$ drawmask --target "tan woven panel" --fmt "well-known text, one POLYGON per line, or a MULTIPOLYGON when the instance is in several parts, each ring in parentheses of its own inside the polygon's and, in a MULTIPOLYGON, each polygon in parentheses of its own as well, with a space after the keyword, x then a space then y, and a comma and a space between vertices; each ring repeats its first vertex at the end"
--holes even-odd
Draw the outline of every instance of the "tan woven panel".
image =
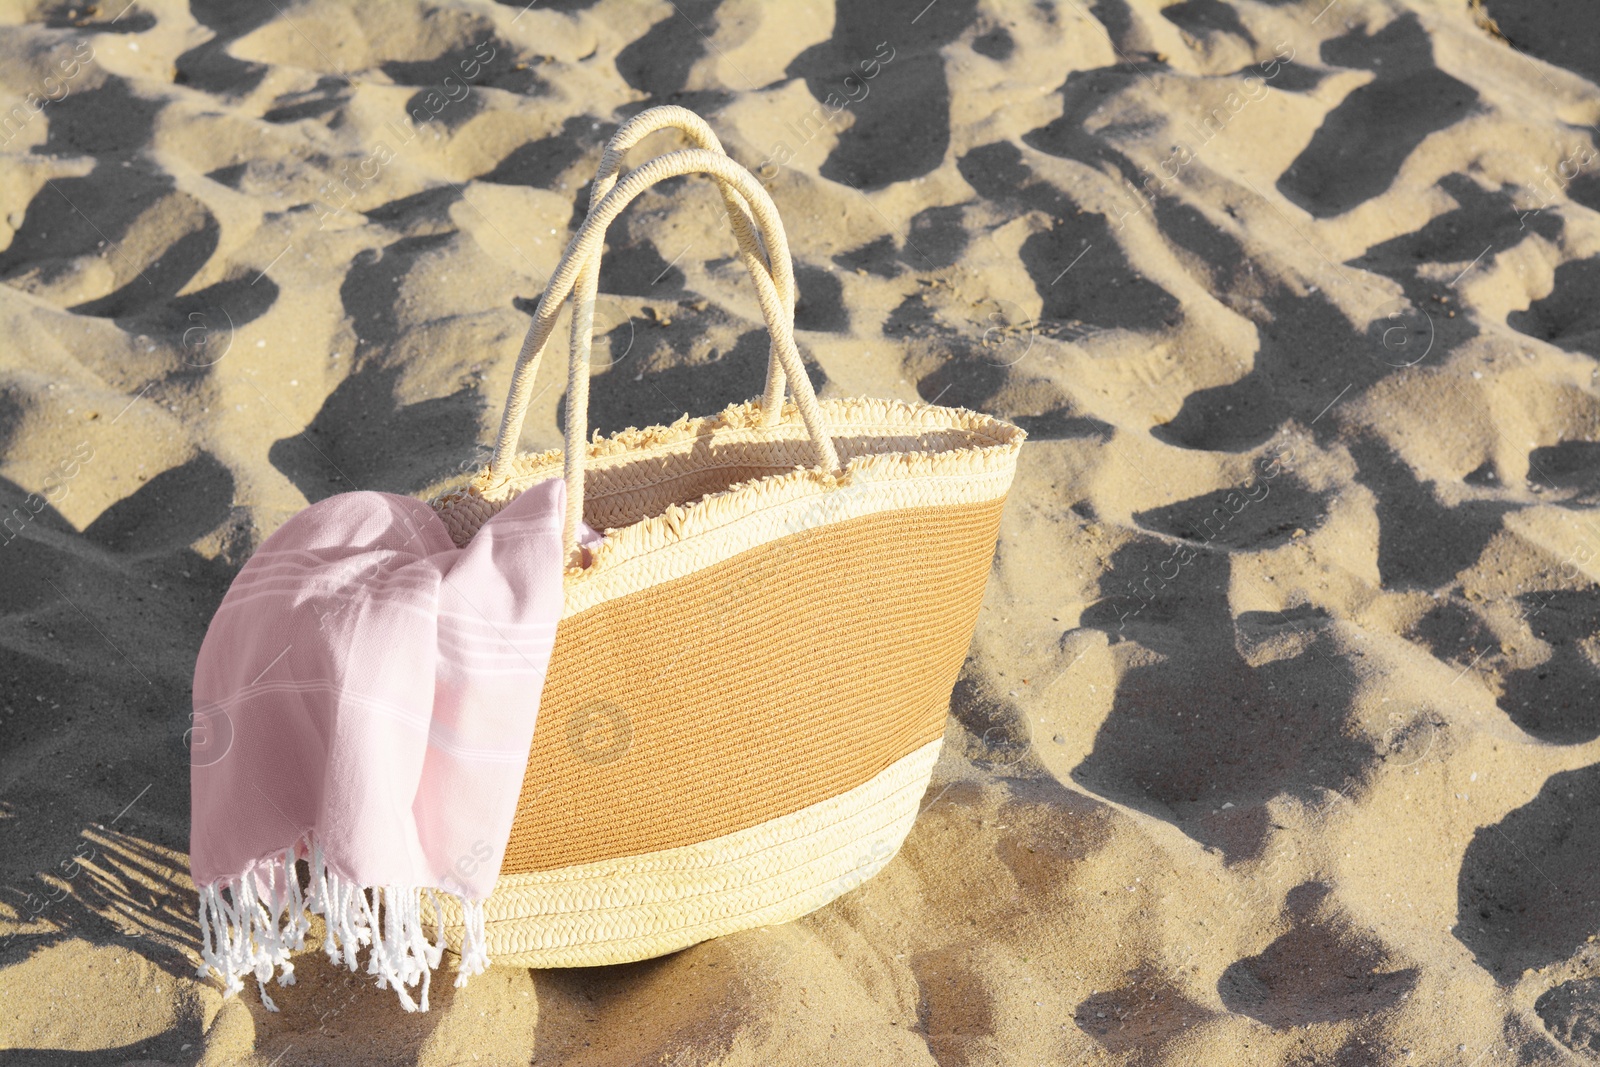
POLYGON ((502 874, 519 874, 680 847, 757 825, 853 789, 942 733, 952 685, 966 653, 986 581, 1004 497, 980 503, 918 508, 873 514, 783 538, 693 574, 598 605, 561 622, 542 697, 539 720, 502 874))

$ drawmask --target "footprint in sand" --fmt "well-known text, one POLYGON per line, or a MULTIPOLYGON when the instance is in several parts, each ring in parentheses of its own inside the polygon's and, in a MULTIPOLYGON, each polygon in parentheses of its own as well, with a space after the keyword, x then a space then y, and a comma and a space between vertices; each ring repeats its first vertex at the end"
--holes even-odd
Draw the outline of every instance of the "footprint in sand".
POLYGON ((1294 925, 1259 953, 1228 966, 1218 983, 1218 993, 1229 1010, 1251 1016, 1278 1030, 1356 1019, 1368 1020, 1396 1007, 1418 984, 1418 969, 1394 965, 1392 951, 1353 923, 1331 898, 1329 887, 1320 883, 1306 883, 1289 892, 1285 908, 1294 925))
POLYGON ((867 85, 866 94, 849 105, 854 118, 818 172, 824 178, 864 190, 875 190, 929 173, 942 163, 950 141, 950 89, 940 48, 956 39, 972 20, 977 0, 943 0, 918 13, 919 4, 861 4, 842 1, 836 5, 832 38, 802 52, 787 66, 787 76, 804 78, 812 95, 820 102, 861 92, 846 85, 846 78, 858 79, 860 63, 889 59, 867 85))
POLYGON ((1600 931, 1600 827, 1593 815, 1600 807, 1600 764, 1550 776, 1533 800, 1475 833, 1463 857, 1457 885, 1458 911, 1454 934, 1499 982, 1514 984, 1524 972, 1567 960, 1600 931))
POLYGON ((1325 63, 1374 71, 1374 80, 1354 90, 1329 113, 1311 141, 1278 180, 1278 190, 1319 219, 1339 215, 1389 189, 1404 162, 1425 137, 1466 117, 1477 102, 1477 91, 1434 66, 1432 42, 1415 15, 1407 13, 1370 35, 1363 26, 1322 44, 1321 55, 1325 63))

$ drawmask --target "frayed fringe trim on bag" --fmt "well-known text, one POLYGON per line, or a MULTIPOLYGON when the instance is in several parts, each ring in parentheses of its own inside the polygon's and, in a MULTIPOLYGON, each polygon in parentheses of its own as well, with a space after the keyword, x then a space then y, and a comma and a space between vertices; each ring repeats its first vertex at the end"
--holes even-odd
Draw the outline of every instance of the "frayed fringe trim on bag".
MULTIPOLYGON (((296 984, 290 953, 303 949, 311 913, 324 915, 326 930, 324 948, 331 962, 357 970, 359 949, 369 947, 366 972, 376 976, 379 988, 393 988, 406 1011, 428 1011, 431 971, 439 965, 445 945, 441 890, 411 886, 357 886, 326 868, 320 847, 313 842, 309 848, 297 845, 256 864, 243 875, 198 888, 202 960, 198 973, 203 978, 215 974, 223 980, 227 997, 243 989, 243 976, 254 975, 264 1008, 278 1010, 265 987, 277 968, 279 986, 296 984), (423 929, 422 893, 432 898, 435 942, 429 943, 423 929), (310 886, 303 892, 294 865, 300 855, 307 855, 310 867, 310 886), (407 989, 420 983, 419 995, 415 1000, 407 989)), ((458 899, 464 918, 463 944, 454 985, 460 987, 488 966, 482 901, 458 899)))

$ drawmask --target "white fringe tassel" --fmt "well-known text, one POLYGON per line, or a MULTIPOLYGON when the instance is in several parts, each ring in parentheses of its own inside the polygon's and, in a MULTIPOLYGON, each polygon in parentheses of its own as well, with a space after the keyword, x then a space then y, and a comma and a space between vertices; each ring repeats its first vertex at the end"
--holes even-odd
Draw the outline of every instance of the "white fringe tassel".
MULTIPOLYGON (((444 917, 440 891, 419 886, 356 886, 325 867, 320 847, 314 840, 309 847, 294 846, 257 864, 243 874, 198 889, 202 960, 197 974, 222 978, 226 997, 243 989, 243 976, 254 974, 264 1008, 279 1010, 265 989, 276 968, 279 986, 296 984, 290 954, 303 949, 311 912, 325 916, 324 948, 331 962, 357 970, 359 949, 369 947, 366 972, 376 976, 379 988, 393 988, 406 1011, 428 1011, 431 971, 439 965, 444 948, 444 917), (431 896, 435 941, 430 944, 423 930, 422 893, 431 896), (302 853, 309 859, 310 885, 302 892, 294 865, 302 853), (407 988, 420 984, 415 1000, 407 988)), ((457 898, 464 918, 463 944, 454 985, 461 987, 488 967, 483 902, 457 898)))

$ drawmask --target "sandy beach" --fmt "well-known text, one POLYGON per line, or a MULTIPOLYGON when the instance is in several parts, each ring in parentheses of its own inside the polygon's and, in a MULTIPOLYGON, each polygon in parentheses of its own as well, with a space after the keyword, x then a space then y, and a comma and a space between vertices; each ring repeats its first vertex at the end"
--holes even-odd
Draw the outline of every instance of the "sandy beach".
MULTIPOLYGON (((340 0, 0 4, 0 1065, 1056 1065, 1561 1065, 1600 1062, 1600 9, 1576 0, 895 0, 891 2, 340 0), (875 878, 806 918, 609 969, 493 969, 458 991, 441 981, 426 1015, 307 950, 274 1013, 197 975, 195 894, 188 867, 190 693, 197 649, 228 584, 261 541, 307 504, 357 488, 432 497, 484 465, 528 317, 584 211, 602 147, 621 121, 665 102, 699 111, 778 204, 796 261, 798 342, 819 394, 917 400, 993 413, 1028 430, 977 628, 923 808, 900 854, 875 878)), ((713 184, 690 178, 646 193, 611 230, 600 284, 589 426, 605 433, 713 412, 761 393, 768 343, 713 184)), ((547 363, 521 441, 528 450, 560 447, 566 378, 547 363)), ((640 156, 683 144, 660 132, 640 156)))

